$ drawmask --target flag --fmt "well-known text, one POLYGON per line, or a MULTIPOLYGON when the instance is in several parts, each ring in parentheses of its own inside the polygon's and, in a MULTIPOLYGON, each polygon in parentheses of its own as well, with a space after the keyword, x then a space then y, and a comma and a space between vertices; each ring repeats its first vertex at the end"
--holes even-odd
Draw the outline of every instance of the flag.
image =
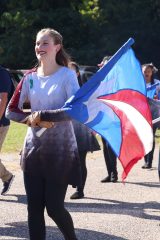
POLYGON ((120 48, 108 62, 81 87, 76 94, 67 101, 64 107, 66 109, 66 113, 75 119, 86 125, 101 135, 109 144, 121 162, 124 170, 122 175, 122 179, 125 179, 133 165, 146 154, 151 151, 153 142, 152 123, 151 115, 146 95, 146 84, 141 70, 141 66, 135 56, 131 46, 135 41, 131 38, 120 48))
POLYGON ((147 87, 147 97, 153 99, 156 93, 156 86, 160 84, 158 83, 156 83, 152 85, 147 87))

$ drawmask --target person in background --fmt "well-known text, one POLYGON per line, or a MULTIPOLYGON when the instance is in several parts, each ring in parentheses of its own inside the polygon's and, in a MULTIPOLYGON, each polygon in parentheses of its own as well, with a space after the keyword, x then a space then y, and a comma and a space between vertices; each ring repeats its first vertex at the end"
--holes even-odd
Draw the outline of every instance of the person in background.
MULTIPOLYGON (((86 161, 87 152, 91 152, 95 151, 100 150, 100 147, 98 142, 95 136, 94 135, 93 131, 89 129, 86 125, 80 123, 75 120, 72 120, 73 125, 76 138, 77 142, 78 150, 80 158, 81 167, 82 177, 82 185, 78 187, 77 188, 75 193, 72 194, 70 198, 73 199, 80 199, 84 197, 84 189, 86 181, 87 176, 87 172, 86 161)), ((70 68, 76 72, 79 84, 81 87, 83 84, 83 82, 82 82, 78 64, 75 62, 70 62, 69 64, 69 68, 70 68)))
POLYGON ((20 123, 26 124, 29 126, 25 140, 24 146, 21 157, 21 164, 24 174, 24 183, 27 196, 28 208, 28 214, 29 234, 31 240, 44 240, 46 234, 44 213, 45 207, 50 218, 56 223, 66 240, 77 240, 71 216, 64 206, 64 201, 68 185, 69 184, 76 186, 81 185, 81 173, 80 164, 76 140, 71 119, 64 114, 55 110, 62 108, 65 103, 79 88, 77 77, 74 71, 68 68, 70 58, 63 48, 63 39, 60 33, 53 29, 46 28, 39 31, 36 36, 35 51, 38 62, 37 66, 32 71, 28 72, 19 84, 8 106, 6 114, 9 118, 20 123), (31 114, 24 112, 22 107, 25 100, 29 100, 31 107, 31 114), (35 110, 40 123, 35 124, 35 115, 35 110))
MULTIPOLYGON (((147 64, 143 64, 142 66, 142 70, 146 83, 146 87, 149 87, 156 83, 158 83, 156 87, 156 92, 154 98, 155 99, 160 99, 160 82, 159 80, 154 78, 155 74, 156 74, 157 70, 153 64, 151 63, 147 64)), ((153 138, 153 146, 151 151, 146 155, 145 154, 144 160, 145 162, 143 166, 142 165, 142 169, 148 169, 152 168, 153 156, 154 156, 155 144, 155 138, 153 138)), ((156 125, 153 125, 153 135, 155 136, 156 129, 156 125)))
MULTIPOLYGON (((100 139, 102 139, 103 147, 103 152, 106 166, 108 174, 105 178, 101 180, 102 183, 113 182, 117 182, 118 178, 117 163, 117 158, 114 152, 108 142, 103 138, 100 139)), ((112 56, 105 56, 101 62, 102 63, 98 64, 98 67, 101 68, 108 62, 111 57, 112 56)))
POLYGON ((154 99, 158 99, 159 101, 160 97, 160 80, 156 78, 158 70, 152 63, 148 63, 150 64, 143 64, 142 67, 142 72, 144 76, 146 83, 146 87, 149 87, 153 85, 153 84, 157 84, 156 87, 156 91, 154 97, 154 99))
MULTIPOLYGON (((148 102, 149 104, 152 117, 152 120, 155 121, 156 119, 159 120, 160 116, 160 100, 155 99, 151 98, 148 98, 148 102)), ((153 123, 153 129, 160 129, 160 121, 156 121, 156 122, 153 123)), ((158 166, 158 171, 159 181, 160 179, 160 148, 159 150, 158 166)))
MULTIPOLYGON (((0 152, 6 136, 9 129, 10 121, 5 117, 5 113, 6 107, 10 97, 12 89, 12 82, 9 74, 7 70, 1 66, 0 67, 0 152)), ((5 195, 9 189, 12 183, 14 176, 10 171, 8 171, 2 163, 0 158, 0 177, 3 183, 3 187, 1 193, 1 195, 5 195)))
POLYGON ((82 80, 79 67, 77 63, 73 61, 70 61, 68 67, 74 71, 76 72, 77 77, 80 88, 84 83, 82 80))

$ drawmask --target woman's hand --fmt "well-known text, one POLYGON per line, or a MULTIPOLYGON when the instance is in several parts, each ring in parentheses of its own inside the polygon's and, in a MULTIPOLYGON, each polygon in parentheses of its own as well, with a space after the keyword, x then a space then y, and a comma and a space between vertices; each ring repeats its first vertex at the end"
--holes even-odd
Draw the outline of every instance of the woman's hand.
POLYGON ((54 124, 52 123, 54 122, 42 121, 41 122, 40 113, 41 112, 37 111, 35 112, 34 112, 28 116, 26 123, 28 126, 33 127, 49 128, 53 127, 54 124))

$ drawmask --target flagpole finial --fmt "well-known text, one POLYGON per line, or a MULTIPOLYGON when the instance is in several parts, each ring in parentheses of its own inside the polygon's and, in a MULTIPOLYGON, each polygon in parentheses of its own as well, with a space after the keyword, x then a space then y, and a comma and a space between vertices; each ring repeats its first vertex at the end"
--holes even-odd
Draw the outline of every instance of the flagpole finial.
POLYGON ((130 46, 135 43, 135 40, 133 38, 129 38, 127 42, 127 44, 128 42, 130 46))
POLYGON ((135 42, 133 38, 129 38, 127 42, 123 43, 125 44, 119 49, 127 49, 131 47, 131 44, 132 46, 135 42))

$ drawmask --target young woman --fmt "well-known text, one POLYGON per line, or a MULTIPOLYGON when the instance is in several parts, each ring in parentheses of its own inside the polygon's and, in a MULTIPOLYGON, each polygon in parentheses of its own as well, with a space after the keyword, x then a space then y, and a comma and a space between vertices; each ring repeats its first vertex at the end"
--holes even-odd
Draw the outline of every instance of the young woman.
MULTIPOLYGON (((146 64, 142 65, 142 70, 146 83, 146 87, 150 87, 152 85, 156 83, 158 83, 156 87, 156 92, 154 98, 155 99, 159 99, 160 97, 160 81, 154 77, 155 74, 157 70, 153 64, 146 64)), ((155 139, 153 139, 153 146, 151 151, 144 157, 145 163, 142 167, 144 169, 148 169, 152 168, 152 164, 154 152, 155 146, 155 139)), ((156 129, 155 125, 153 125, 153 133, 155 136, 156 129)))
POLYGON ((156 89, 156 93, 154 97, 156 99, 160 99, 160 82, 159 80, 155 78, 155 76, 158 70, 155 67, 151 62, 150 64, 146 64, 142 65, 142 70, 146 83, 146 87, 148 87, 152 86, 152 85, 157 83, 156 89))
POLYGON ((67 67, 70 60, 63 47, 62 42, 62 37, 57 31, 47 28, 39 31, 36 38, 35 51, 38 62, 37 67, 29 72, 22 80, 18 86, 8 106, 7 114, 8 118, 21 123, 27 123, 30 127, 28 129, 21 158, 21 163, 24 173, 24 182, 27 195, 28 205, 28 219, 30 240, 45 240, 45 227, 44 210, 46 209, 48 214, 55 222, 61 231, 66 240, 75 240, 76 238, 72 219, 69 213, 64 207, 64 200, 68 184, 79 186, 81 176, 79 158, 76 141, 73 129, 72 123, 69 118, 63 112, 59 117, 59 112, 55 111, 54 124, 42 122, 38 124, 34 124, 33 114, 29 116, 22 111, 23 103, 28 99, 31 106, 31 112, 36 111, 43 111, 43 118, 50 119, 50 111, 61 108, 64 104, 79 88, 77 78, 75 73, 67 67), (47 129, 40 135, 39 132, 44 125, 47 129))

